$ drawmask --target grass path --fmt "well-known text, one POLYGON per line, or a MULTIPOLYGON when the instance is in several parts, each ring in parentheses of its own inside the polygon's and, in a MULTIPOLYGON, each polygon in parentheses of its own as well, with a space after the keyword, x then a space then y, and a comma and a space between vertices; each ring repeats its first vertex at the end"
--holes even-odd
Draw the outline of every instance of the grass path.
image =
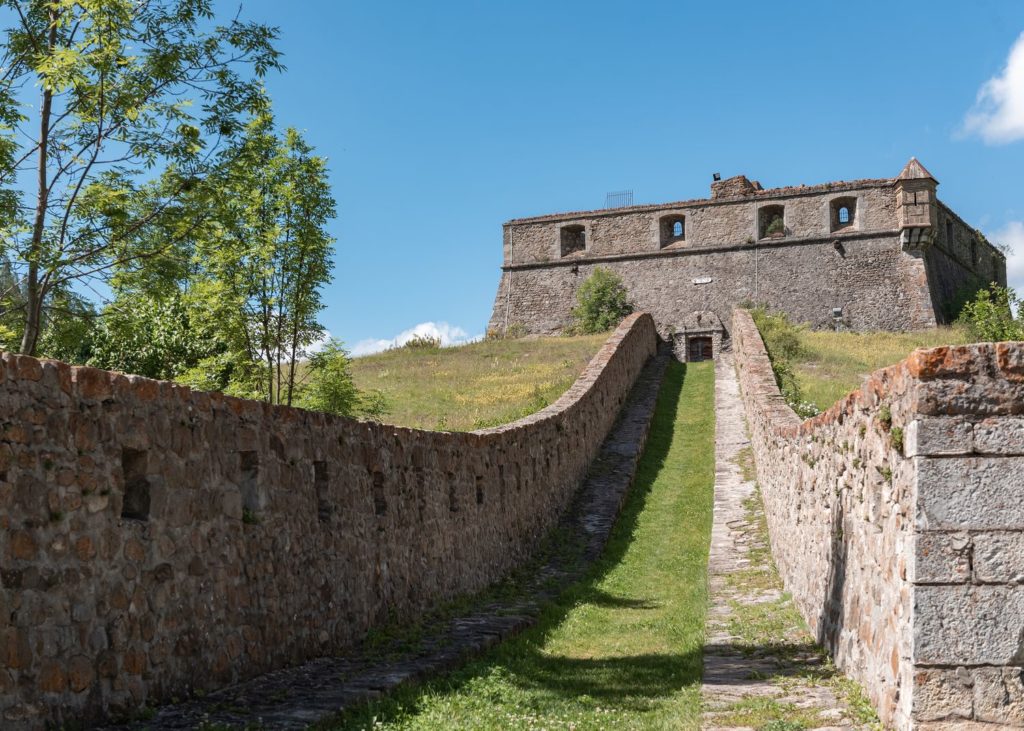
POLYGON ((546 609, 536 626, 448 676, 419 687, 408 687, 384 699, 352 711, 322 729, 698 729, 700 722, 701 653, 707 599, 706 564, 711 522, 714 473, 714 374, 712 364, 671 365, 662 388, 646 448, 634 486, 603 557, 596 563, 587 580, 568 588, 556 603, 546 609))

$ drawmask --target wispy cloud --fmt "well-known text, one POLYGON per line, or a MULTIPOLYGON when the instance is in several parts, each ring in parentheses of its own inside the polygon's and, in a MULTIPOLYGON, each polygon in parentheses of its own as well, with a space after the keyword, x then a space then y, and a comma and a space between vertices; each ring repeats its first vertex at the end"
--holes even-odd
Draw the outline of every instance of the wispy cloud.
POLYGON ((361 356, 376 353, 394 347, 399 347, 416 337, 427 337, 439 339, 443 347, 466 344, 481 339, 482 335, 470 336, 463 328, 444 322, 424 322, 414 326, 389 339, 376 339, 372 338, 359 341, 351 350, 352 356, 361 356))
POLYGON ((1005 67, 1001 73, 985 82, 980 89, 974 106, 968 113, 964 122, 964 133, 978 135, 988 144, 998 145, 1024 139, 1024 33, 1022 33, 1011 49, 1005 67))

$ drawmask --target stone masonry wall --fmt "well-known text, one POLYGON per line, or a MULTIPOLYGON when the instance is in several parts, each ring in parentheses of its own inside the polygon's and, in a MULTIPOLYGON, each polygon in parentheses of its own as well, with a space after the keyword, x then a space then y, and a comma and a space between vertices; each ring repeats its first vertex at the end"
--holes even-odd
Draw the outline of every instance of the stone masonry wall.
POLYGON ((883 720, 899 728, 926 728, 931 723, 998 723, 1024 727, 1024 688, 1022 681, 1024 608, 1024 436, 1024 343, 918 350, 904 362, 872 374, 862 387, 819 416, 802 423, 780 396, 763 344, 749 313, 737 309, 733 321, 734 349, 776 563, 804 618, 844 671, 861 681, 883 720))
POLYGON ((567 393, 545 410, 509 425, 470 433, 440 433, 378 425, 190 390, 184 386, 7 354, 0 364, 0 725, 5 729, 38 728, 45 723, 90 720, 326 654, 342 652, 383 621, 408 618, 448 597, 485 588, 525 559, 568 504, 643 365, 657 348, 651 316, 635 314, 620 325, 567 393))
POLYGON ((766 303, 770 308, 786 312, 794 321, 811 323, 816 328, 832 327, 832 307, 842 307, 845 326, 854 329, 906 330, 935 325, 928 289, 921 260, 901 251, 897 235, 847 239, 841 254, 829 240, 746 245, 713 251, 697 248, 616 261, 594 262, 582 259, 570 266, 554 265, 514 269, 503 273, 490 327, 502 332, 507 311, 509 327, 519 326, 527 332, 554 334, 570 324, 577 290, 598 265, 621 275, 636 309, 652 313, 663 336, 700 310, 712 310, 724 324, 730 322, 732 308, 744 301, 766 303), (713 280, 706 284, 693 284, 705 278, 713 280))
MULTIPOLYGON (((832 327, 832 308, 843 308, 843 326, 856 330, 904 330, 931 327, 950 318, 950 312, 981 284, 1005 280, 1005 258, 941 202, 937 203, 932 245, 922 251, 902 246, 896 179, 867 180, 762 190, 743 179, 732 195, 664 204, 540 216, 509 221, 503 228, 503 270, 489 325, 493 331, 520 330, 530 333, 555 333, 570 325, 577 290, 596 265, 612 269, 624 279, 636 309, 651 312, 663 337, 698 310, 713 310, 722 322, 729 322, 732 308, 746 301, 763 303, 815 328, 832 327), (780 237, 766 236, 760 225, 769 208, 782 209, 785 230, 780 237), (562 232, 567 227, 584 232, 584 250, 562 250, 562 232), (841 205, 851 212, 849 224, 841 225, 835 215, 841 205), (677 220, 684 223, 682 238, 666 236, 677 220)), ((934 180, 918 181, 934 189, 934 180)))

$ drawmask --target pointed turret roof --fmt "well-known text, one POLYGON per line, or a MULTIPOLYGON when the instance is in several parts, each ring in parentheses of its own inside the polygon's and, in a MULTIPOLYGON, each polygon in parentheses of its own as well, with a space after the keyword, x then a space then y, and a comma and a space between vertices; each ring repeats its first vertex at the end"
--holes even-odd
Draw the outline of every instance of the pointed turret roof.
POLYGON ((898 176, 896 180, 925 179, 929 179, 938 182, 934 177, 914 156, 909 161, 898 176))

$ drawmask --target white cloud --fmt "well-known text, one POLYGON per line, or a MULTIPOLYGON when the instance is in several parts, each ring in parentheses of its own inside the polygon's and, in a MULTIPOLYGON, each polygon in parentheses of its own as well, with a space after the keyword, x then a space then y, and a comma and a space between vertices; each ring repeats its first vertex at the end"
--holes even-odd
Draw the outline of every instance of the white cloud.
POLYGON ((1007 279, 1008 285, 1020 294, 1024 294, 1024 221, 1012 221, 993 233, 990 237, 993 242, 1008 246, 1010 250, 1007 256, 1007 279))
POLYGON ((481 335, 471 336, 463 329, 445 322, 424 322, 406 330, 391 339, 379 339, 371 338, 360 341, 351 349, 351 355, 356 357, 376 353, 394 347, 400 347, 415 337, 427 337, 439 339, 443 347, 467 344, 482 339, 481 335))
POLYGON ((1010 50, 1006 65, 1001 74, 990 79, 982 85, 978 93, 975 105, 968 113, 964 122, 964 131, 968 134, 976 134, 989 144, 1003 144, 1024 139, 1024 33, 1022 33, 1010 50))

